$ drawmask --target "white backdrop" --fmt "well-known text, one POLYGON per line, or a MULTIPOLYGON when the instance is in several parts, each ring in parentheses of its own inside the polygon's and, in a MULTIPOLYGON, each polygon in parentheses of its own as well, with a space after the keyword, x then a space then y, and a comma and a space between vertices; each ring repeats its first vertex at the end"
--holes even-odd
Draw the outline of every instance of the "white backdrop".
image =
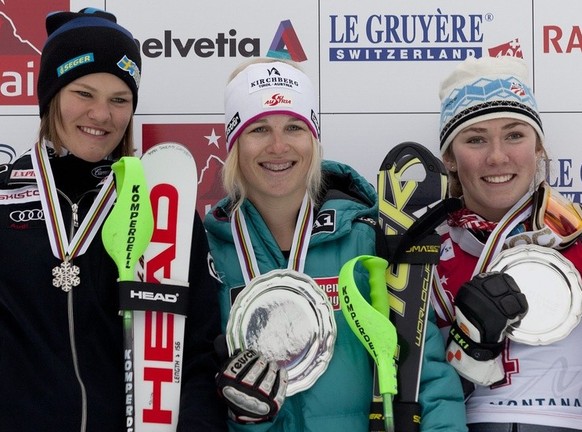
POLYGON ((143 60, 141 88, 135 124, 139 151, 161 141, 178 141, 190 147, 199 168, 201 212, 222 195, 216 176, 224 158, 223 91, 229 73, 249 56, 286 56, 299 61, 319 89, 322 138, 325 157, 349 163, 375 184, 377 168, 391 146, 403 141, 417 141, 438 152, 438 88, 440 82, 465 55, 518 49, 531 68, 531 79, 543 120, 548 149, 552 158, 550 183, 577 201, 582 201, 582 156, 580 130, 582 115, 582 3, 578 0, 518 0, 508 1, 426 0, 295 0, 287 3, 262 0, 168 0, 148 3, 137 0, 82 1, 78 0, 0 0, 0 163, 9 161, 34 143, 38 125, 35 83, 40 51, 45 38, 44 17, 47 11, 93 6, 112 11, 140 43, 143 60))

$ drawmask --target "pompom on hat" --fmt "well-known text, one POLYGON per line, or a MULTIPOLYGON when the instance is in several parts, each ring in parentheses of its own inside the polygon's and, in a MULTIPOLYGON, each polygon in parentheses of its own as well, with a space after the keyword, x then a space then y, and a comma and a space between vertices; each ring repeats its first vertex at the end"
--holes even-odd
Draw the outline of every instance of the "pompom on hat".
POLYGON ((441 102, 440 129, 440 153, 444 154, 452 141, 460 131, 469 126, 482 121, 498 118, 514 118, 528 123, 533 127, 543 143, 544 137, 543 128, 536 101, 528 82, 528 69, 526 64, 522 59, 508 56, 496 57, 468 58, 463 62, 442 82, 439 94, 441 102))
POLYGON ((89 74, 103 72, 110 73, 118 77, 128 85, 133 95, 133 106, 134 112, 137 105, 139 83, 141 76, 141 58, 139 48, 131 33, 117 23, 116 17, 112 14, 95 8, 85 8, 77 12, 53 12, 46 17, 46 28, 48 37, 42 51, 37 87, 39 102, 39 113, 41 118, 47 111, 50 101, 61 89, 76 79, 89 74))
POLYGON ((313 85, 307 74, 290 64, 278 61, 266 61, 258 63, 252 63, 239 72, 227 85, 225 91, 225 118, 227 151, 230 151, 234 143, 246 127, 253 122, 267 115, 284 114, 292 116, 305 122, 315 137, 319 140, 319 123, 317 113, 318 106, 316 93, 313 85))

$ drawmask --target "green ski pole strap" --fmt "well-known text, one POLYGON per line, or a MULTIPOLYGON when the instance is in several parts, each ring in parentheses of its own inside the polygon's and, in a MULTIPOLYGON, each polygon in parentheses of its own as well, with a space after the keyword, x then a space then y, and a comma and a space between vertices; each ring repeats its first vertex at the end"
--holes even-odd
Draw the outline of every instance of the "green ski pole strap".
POLYGON ((352 259, 343 265, 339 275, 340 304, 343 313, 349 326, 364 346, 378 366, 378 373, 380 393, 393 395, 397 393, 396 374, 394 355, 397 347, 397 336, 395 327, 388 318, 389 305, 385 282, 385 272, 388 264, 386 260, 373 256, 363 255, 352 259), (366 301, 361 294, 356 284, 353 276, 354 268, 359 261, 369 272, 371 304, 366 301))
POLYGON ((116 264, 118 269, 120 281, 130 281, 134 279, 134 266, 147 247, 151 239, 153 231, 153 214, 149 194, 141 161, 135 157, 123 157, 112 165, 112 169, 115 175, 117 196, 116 202, 111 212, 104 223, 102 230, 102 240, 106 250, 116 264))

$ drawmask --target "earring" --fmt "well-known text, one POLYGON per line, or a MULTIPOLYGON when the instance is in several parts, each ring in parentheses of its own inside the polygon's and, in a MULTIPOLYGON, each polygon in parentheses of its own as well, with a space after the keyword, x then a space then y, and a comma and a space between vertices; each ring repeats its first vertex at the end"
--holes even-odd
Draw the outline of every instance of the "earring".
POLYGON ((454 172, 456 170, 456 166, 453 164, 452 163, 449 170, 454 172))

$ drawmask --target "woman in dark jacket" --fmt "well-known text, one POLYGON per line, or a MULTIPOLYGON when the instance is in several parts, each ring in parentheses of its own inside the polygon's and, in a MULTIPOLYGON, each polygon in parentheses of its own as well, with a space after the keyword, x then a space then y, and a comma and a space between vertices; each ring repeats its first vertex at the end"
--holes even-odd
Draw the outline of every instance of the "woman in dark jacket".
MULTIPOLYGON (((119 308, 116 266, 105 250, 101 238, 101 223, 111 206, 103 191, 114 160, 133 153, 132 119, 137 102, 141 63, 139 50, 131 34, 118 24, 110 13, 88 8, 77 13, 61 12, 47 16, 48 38, 42 53, 38 89, 41 123, 38 143, 12 164, 0 166, 0 255, 3 260, 0 273, 0 431, 110 432, 126 430, 126 410, 123 329, 119 308), (98 223, 87 223, 93 216, 98 223)), ((193 252, 190 258, 191 287, 185 336, 180 418, 177 429, 182 431, 225 430, 224 417, 214 384, 215 365, 211 343, 219 330, 219 316, 214 283, 207 265, 208 245, 200 218, 196 215, 192 236, 193 252)))

